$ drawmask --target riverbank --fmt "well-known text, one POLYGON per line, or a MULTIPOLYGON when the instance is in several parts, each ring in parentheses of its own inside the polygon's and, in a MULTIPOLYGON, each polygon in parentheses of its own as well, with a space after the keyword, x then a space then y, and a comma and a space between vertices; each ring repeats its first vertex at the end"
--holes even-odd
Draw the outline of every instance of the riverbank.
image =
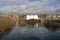
POLYGON ((16 21, 15 21, 8 17, 0 16, 0 36, 4 35, 2 34, 9 31, 10 31, 12 27, 16 24, 16 21))
POLYGON ((59 27, 60 29, 60 20, 45 20, 44 22, 44 26, 49 29, 52 28, 54 30, 58 29, 59 27))

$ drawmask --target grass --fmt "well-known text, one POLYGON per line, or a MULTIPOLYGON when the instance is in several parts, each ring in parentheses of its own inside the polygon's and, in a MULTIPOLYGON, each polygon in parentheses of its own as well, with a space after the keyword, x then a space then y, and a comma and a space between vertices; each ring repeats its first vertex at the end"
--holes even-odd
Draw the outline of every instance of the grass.
POLYGON ((27 25, 27 20, 22 18, 21 19, 20 21, 19 19, 19 24, 20 26, 24 26, 27 25))
POLYGON ((0 34, 4 32, 6 32, 10 30, 16 23, 17 22, 11 19, 11 18, 0 16, 0 34))

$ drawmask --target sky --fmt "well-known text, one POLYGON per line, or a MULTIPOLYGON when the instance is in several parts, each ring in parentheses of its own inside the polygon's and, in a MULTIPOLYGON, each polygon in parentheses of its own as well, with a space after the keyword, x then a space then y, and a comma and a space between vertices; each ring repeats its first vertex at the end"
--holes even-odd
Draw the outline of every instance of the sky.
POLYGON ((0 0, 0 12, 5 13, 12 13, 10 12, 17 13, 43 13, 50 12, 54 12, 58 10, 59 12, 60 8, 60 0, 0 0))

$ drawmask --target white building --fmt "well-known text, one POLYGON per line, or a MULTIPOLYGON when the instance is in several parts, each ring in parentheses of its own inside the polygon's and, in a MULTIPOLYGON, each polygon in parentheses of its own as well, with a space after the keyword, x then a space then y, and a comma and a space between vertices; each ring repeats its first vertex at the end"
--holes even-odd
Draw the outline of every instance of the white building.
POLYGON ((38 15, 26 15, 26 18, 27 20, 32 19, 39 19, 38 15))

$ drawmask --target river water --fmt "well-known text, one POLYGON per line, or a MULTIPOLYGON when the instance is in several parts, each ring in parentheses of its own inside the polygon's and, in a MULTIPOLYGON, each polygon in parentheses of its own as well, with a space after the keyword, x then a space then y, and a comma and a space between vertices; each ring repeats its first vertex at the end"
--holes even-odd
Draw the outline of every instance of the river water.
POLYGON ((32 27, 28 26, 22 27, 24 26, 20 26, 17 24, 13 27, 15 28, 11 28, 13 29, 7 34, 2 36, 4 37, 1 38, 1 40, 60 40, 60 29, 59 29, 55 31, 49 30, 45 27, 43 25, 38 27, 39 26, 36 26, 32 27))

